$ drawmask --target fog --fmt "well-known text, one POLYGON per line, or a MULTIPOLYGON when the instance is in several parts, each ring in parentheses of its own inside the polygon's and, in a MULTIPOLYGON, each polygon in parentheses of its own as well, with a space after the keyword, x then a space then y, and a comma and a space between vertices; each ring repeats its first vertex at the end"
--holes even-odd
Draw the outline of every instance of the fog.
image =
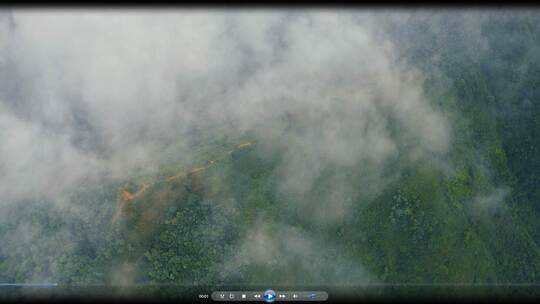
MULTIPOLYGON (((331 225, 344 220, 353 204, 368 203, 401 173, 387 168, 401 158, 416 162, 431 162, 436 166, 447 166, 445 155, 449 148, 451 129, 449 121, 424 94, 425 77, 422 70, 399 57, 402 45, 380 26, 379 20, 405 20, 409 13, 325 11, 163 11, 68 10, 22 11, 2 11, 0 22, 0 208, 16 208, 26 199, 47 198, 60 213, 70 208, 69 193, 91 181, 120 181, 128 179, 135 170, 151 172, 170 159, 189 154, 197 130, 224 130, 222 134, 253 134, 266 152, 282 155, 274 174, 280 178, 276 191, 293 199, 289 201, 309 211, 311 221, 318 225, 331 225), (328 190, 322 195, 317 191, 321 186, 328 190)), ((306 235, 292 227, 282 226, 275 240, 268 236, 264 220, 260 227, 246 227, 251 231, 244 242, 252 245, 240 248, 230 263, 257 263, 287 256, 281 262, 298 261, 297 255, 307 257, 305 263, 319 261, 325 254, 316 235, 306 235), (275 254, 262 248, 274 243, 278 245, 275 254)), ((335 264, 334 283, 347 269, 350 282, 359 283, 370 279, 358 262, 344 261, 335 264)), ((32 241, 32 223, 20 223, 20 234, 32 241)))

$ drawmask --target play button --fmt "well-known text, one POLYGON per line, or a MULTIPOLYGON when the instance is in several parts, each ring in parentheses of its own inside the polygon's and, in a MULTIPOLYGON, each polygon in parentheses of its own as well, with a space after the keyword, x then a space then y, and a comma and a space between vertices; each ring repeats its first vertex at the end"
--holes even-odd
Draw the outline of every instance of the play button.
POLYGON ((263 297, 265 301, 265 302, 270 303, 274 301, 276 296, 276 293, 272 290, 268 290, 264 292, 263 297))

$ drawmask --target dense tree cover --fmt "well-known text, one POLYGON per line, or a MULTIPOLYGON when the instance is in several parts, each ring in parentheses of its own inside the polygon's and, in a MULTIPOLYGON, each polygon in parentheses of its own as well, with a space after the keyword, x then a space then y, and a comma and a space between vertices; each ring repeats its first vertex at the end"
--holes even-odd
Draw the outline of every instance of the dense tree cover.
MULTIPOLYGON (((314 216, 317 210, 298 210, 300 198, 283 195, 276 187, 275 168, 279 155, 269 155, 252 148, 232 153, 203 174, 155 188, 144 198, 131 205, 126 217, 119 225, 111 225, 110 218, 116 205, 116 190, 119 185, 87 185, 68 199, 71 207, 61 209, 73 216, 57 213, 52 202, 36 201, 24 202, 0 223, 0 238, 9 250, 0 248, 0 278, 4 281, 18 282, 43 280, 68 284, 121 284, 125 282, 187 286, 272 283, 311 284, 354 282, 361 275, 331 267, 338 262, 346 268, 358 261, 377 282, 396 283, 531 283, 540 280, 540 204, 540 160, 537 156, 540 148, 540 18, 531 14, 505 14, 500 12, 485 16, 481 30, 486 48, 480 51, 477 41, 473 43, 461 15, 443 14, 427 19, 412 20, 406 29, 387 24, 403 47, 402 60, 420 68, 427 76, 425 87, 428 99, 450 119, 452 127, 451 146, 448 153, 454 169, 450 173, 435 164, 400 159, 390 165, 401 174, 366 205, 360 195, 347 198, 353 209, 341 223, 314 225, 302 216, 314 216), (319 255, 278 256, 273 260, 250 264, 233 264, 261 215, 268 219, 270 234, 297 234, 317 238, 314 246, 328 249, 319 255), (26 240, 9 238, 17 229, 25 229, 26 240), (314 273, 307 268, 315 263, 321 271, 314 273), (132 265, 133 271, 120 270, 123 264, 132 265), (292 227, 290 231, 281 232, 283 225, 292 227), (78 206, 84 206, 84 213, 78 214, 78 206), (454 27, 454 31, 440 31, 446 27, 454 27)), ((181 168, 214 158, 230 148, 229 138, 212 144, 202 143, 196 157, 162 167, 158 175, 165 176, 181 168)), ((329 190, 325 186, 338 172, 330 172, 317 183, 317 190, 309 199, 315 200, 329 190)), ((340 168, 339 172, 361 185, 363 180, 355 174, 355 168, 340 168)), ((290 246, 283 241, 278 246, 290 246)), ((290 140, 285 134, 281 140, 290 140)))

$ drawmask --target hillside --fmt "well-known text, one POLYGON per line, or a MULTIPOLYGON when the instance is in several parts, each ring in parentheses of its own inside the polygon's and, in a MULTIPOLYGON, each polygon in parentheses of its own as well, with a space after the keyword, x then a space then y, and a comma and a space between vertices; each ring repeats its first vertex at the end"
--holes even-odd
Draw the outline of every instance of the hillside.
MULTIPOLYGON (((375 99, 380 103, 350 103, 339 93, 331 106, 316 104, 311 100, 288 104, 283 111, 272 112, 248 127, 219 122, 191 130, 189 142, 179 135, 150 169, 87 179, 58 202, 44 194, 17 202, 17 208, 7 208, 0 221, 0 282, 55 282, 62 286, 61 292, 79 292, 79 287, 104 287, 99 292, 175 295, 205 287, 235 286, 250 289, 262 286, 321 287, 347 293, 416 294, 439 292, 462 295, 469 291, 483 295, 522 291, 516 285, 536 284, 540 279, 540 185, 538 152, 540 148, 540 14, 491 12, 482 15, 480 30, 483 46, 472 43, 465 13, 448 12, 406 19, 388 17, 380 26, 397 46, 397 61, 423 75, 421 89, 426 105, 412 102, 417 90, 383 90, 375 99), (507 288, 481 289, 488 284, 500 284, 507 288), (137 290, 143 283, 149 289, 137 290)), ((355 82, 341 91, 361 100, 379 89, 355 91, 355 82)), ((20 291, 46 295, 46 289, 20 291)), ((307 89, 306 98, 318 97, 307 89)), ((127 148, 121 153, 136 153, 127 148)), ((331 86, 330 80, 319 85, 331 86)))

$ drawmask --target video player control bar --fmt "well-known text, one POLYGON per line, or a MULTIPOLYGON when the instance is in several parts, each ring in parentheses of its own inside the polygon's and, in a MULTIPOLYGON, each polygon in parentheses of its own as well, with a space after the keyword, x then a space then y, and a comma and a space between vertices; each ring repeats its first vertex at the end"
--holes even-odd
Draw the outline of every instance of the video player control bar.
POLYGON ((278 291, 269 290, 265 291, 255 291, 251 292, 243 291, 216 291, 211 294, 212 300, 217 301, 264 301, 268 303, 276 301, 326 301, 328 298, 328 293, 323 291, 278 291))

